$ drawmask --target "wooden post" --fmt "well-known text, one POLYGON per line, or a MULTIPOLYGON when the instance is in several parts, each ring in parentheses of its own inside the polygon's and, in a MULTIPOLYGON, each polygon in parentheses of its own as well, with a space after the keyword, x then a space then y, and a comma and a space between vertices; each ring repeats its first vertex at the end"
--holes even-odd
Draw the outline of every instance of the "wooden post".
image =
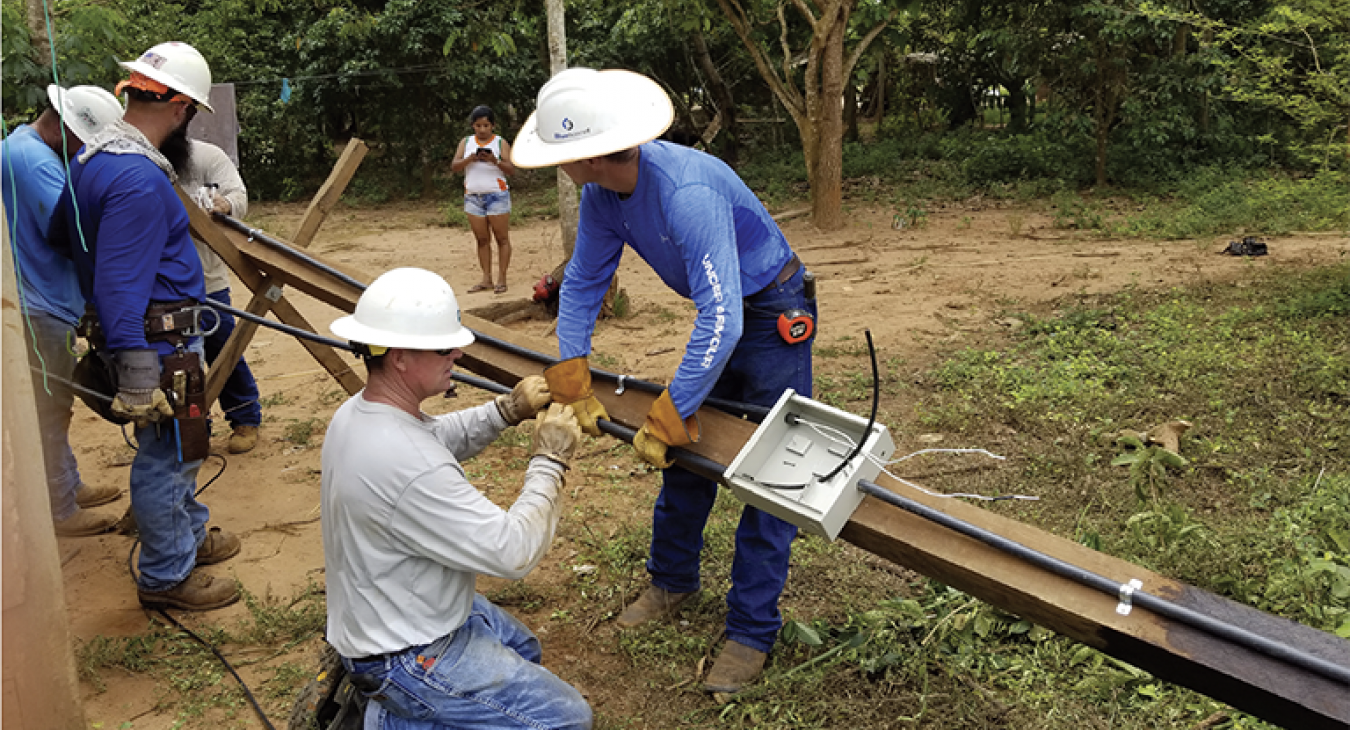
POLYGON ((359 138, 352 138, 346 146, 337 163, 313 200, 302 219, 298 232, 292 239, 292 245, 301 248, 308 247, 322 223, 338 201, 368 151, 368 147, 359 138))
POLYGON ((1 724, 6 728, 52 728, 58 730, 82 730, 86 725, 72 650, 58 549, 50 510, 32 380, 28 367, 27 346, 13 266, 8 226, 0 208, 0 229, 4 230, 3 277, 3 346, 3 384, 0 395, 3 424, 3 451, 0 455, 3 491, 0 501, 0 553, 3 565, 3 645, 0 674, 3 679, 1 724))

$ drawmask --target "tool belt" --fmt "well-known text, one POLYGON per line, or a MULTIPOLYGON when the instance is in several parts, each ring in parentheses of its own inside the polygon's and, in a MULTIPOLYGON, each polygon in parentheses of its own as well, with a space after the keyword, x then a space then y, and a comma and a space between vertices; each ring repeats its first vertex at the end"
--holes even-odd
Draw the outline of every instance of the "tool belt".
POLYGON ((190 338, 204 334, 199 325, 199 317, 203 308, 194 300, 181 300, 172 302, 153 302, 148 306, 145 317, 145 333, 147 342, 166 341, 176 346, 185 345, 190 338))

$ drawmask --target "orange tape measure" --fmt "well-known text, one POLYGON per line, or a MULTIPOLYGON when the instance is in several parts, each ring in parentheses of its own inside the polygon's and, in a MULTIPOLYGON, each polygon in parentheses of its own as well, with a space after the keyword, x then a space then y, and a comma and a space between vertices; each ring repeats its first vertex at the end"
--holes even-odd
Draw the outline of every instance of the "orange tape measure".
POLYGON ((814 321, 810 313, 802 309, 792 309, 780 314, 777 324, 777 328, 781 338, 789 344, 797 344, 811 338, 814 333, 814 321))

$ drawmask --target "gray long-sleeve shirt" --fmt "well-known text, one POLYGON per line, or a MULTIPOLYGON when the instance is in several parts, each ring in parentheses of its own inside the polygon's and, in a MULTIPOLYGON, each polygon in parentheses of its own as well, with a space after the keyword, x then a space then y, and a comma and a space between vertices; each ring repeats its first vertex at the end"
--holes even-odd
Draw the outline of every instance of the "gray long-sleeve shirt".
POLYGON ((560 514, 557 497, 564 469, 544 456, 530 459, 522 492, 509 510, 500 509, 470 484, 459 461, 478 454, 508 426, 493 403, 437 417, 415 417, 394 407, 366 400, 362 392, 338 409, 327 431, 322 454, 321 503, 328 604, 327 639, 339 653, 349 657, 371 656, 430 642, 460 627, 466 619, 473 601, 476 574, 513 579, 522 578, 539 563, 553 539, 560 514))
MULTIPOLYGON (((246 187, 239 173, 225 152, 215 145, 197 140, 191 140, 192 150, 190 167, 177 183, 192 197, 203 185, 214 184, 218 186, 217 192, 231 203, 231 216, 242 219, 247 213, 248 199, 246 187)), ((205 290, 209 294, 230 288, 229 269, 223 260, 201 241, 194 238, 193 242, 200 256, 205 280, 205 290)))

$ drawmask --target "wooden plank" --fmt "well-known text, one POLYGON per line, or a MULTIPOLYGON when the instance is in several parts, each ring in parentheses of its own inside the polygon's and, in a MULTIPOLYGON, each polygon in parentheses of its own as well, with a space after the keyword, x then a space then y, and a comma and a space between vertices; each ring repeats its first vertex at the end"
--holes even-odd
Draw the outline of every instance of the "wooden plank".
POLYGON ((293 239, 293 245, 306 249, 312 241, 322 223, 337 203, 368 151, 368 147, 359 138, 351 138, 330 174, 309 206, 293 239))
MULTIPOLYGON (((284 275, 275 272, 268 278, 235 246, 233 241, 227 234, 231 232, 217 225, 179 187, 178 194, 189 216, 192 233, 218 254, 252 292, 267 291, 262 287, 267 280, 278 285, 285 281, 284 275)), ((301 345, 351 394, 358 392, 364 385, 362 378, 331 347, 302 339, 301 345)), ((283 323, 310 331, 315 330, 283 294, 272 305, 272 310, 283 323)), ((352 297, 347 305, 339 308, 346 312, 353 311, 356 297, 352 297)), ((248 344, 246 339, 241 347, 248 344)))
MULTIPOLYGON (((250 320, 236 319, 235 327, 208 372, 205 397, 207 405, 215 403, 228 379, 253 338, 258 325, 250 320)), ((244 311, 263 317, 271 310, 274 301, 267 296, 274 288, 271 277, 264 276, 259 291, 255 293, 244 311)), ((276 293, 280 293, 280 287, 276 287, 276 293)))
MULTIPOLYGON (((1124 617, 1115 611, 1118 600, 869 496, 854 514, 840 537, 865 550, 909 568, 1148 671, 1282 726, 1305 728, 1344 728, 1350 725, 1350 687, 1137 607, 1124 617)), ((1057 559, 1123 583, 1135 578, 1143 581, 1143 591, 1350 669, 1350 643, 1333 635, 1274 616, 1171 579, 974 505, 925 495, 883 475, 876 482, 903 495, 1057 559)), ((688 449, 721 464, 729 464, 757 425, 706 407, 699 412, 703 437, 688 449)), ((614 421, 634 430, 640 427, 655 395, 628 389, 616 396, 614 385, 596 380, 594 390, 614 421)), ((475 361, 508 370, 517 356, 481 348, 475 361)), ((543 368, 525 360, 523 375, 543 368)))

